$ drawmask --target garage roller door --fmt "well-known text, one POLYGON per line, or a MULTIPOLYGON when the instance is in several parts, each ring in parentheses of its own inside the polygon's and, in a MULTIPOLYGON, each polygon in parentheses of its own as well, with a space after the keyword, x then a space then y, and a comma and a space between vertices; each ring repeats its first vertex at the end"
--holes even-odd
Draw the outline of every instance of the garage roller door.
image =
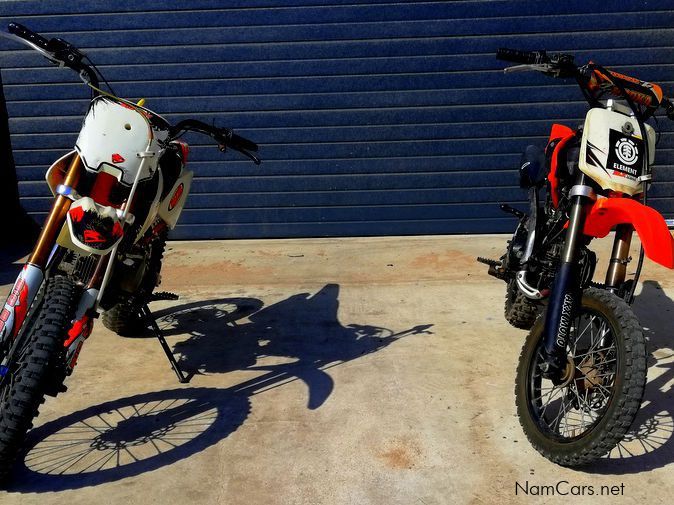
MULTIPOLYGON (((513 220, 499 212, 496 203, 522 204, 525 196, 517 186, 516 168, 520 152, 528 143, 544 143, 552 120, 574 125, 582 120, 586 106, 575 85, 528 73, 504 75, 493 54, 501 46, 571 52, 582 62, 589 59, 661 84, 674 95, 674 12, 669 1, 559 2, 482 1, 403 2, 336 0, 197 0, 172 2, 52 0, 0 2, 0 24, 14 19, 47 36, 61 36, 85 50, 122 97, 147 99, 147 106, 175 121, 190 116, 232 128, 261 144, 264 163, 258 167, 232 153, 225 156, 201 138, 193 137, 192 168, 196 174, 193 192, 173 238, 188 239, 217 238, 339 236, 505 232, 512 230, 513 220)), ((86 90, 71 72, 52 67, 38 55, 2 40, 0 54, 22 202, 39 219, 48 210, 49 194, 42 177, 48 164, 72 145, 88 103, 86 90)), ((671 218, 674 211, 673 128, 667 120, 663 120, 652 203, 671 218)))

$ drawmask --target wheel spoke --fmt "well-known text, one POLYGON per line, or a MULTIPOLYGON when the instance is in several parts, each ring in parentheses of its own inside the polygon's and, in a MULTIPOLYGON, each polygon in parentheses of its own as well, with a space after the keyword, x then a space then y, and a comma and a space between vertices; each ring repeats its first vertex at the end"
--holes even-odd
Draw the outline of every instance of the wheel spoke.
MULTIPOLYGON (((606 334, 610 332, 610 328, 606 328, 606 329, 595 342, 593 339, 591 342, 591 346, 589 350, 590 352, 594 350, 597 345, 604 341, 604 336, 605 338, 606 334)), ((600 333, 602 328, 606 327, 606 322, 602 321, 601 327, 599 328, 600 333)))
MULTIPOLYGON (((586 325, 582 332, 577 336, 574 342, 574 346, 576 346, 580 339, 585 333, 590 326, 590 328, 592 327, 592 323, 594 320, 596 316, 592 316, 590 320, 586 325)), ((577 329, 580 325, 579 323, 581 318, 580 319, 580 315, 578 318, 578 322, 576 326, 577 329)))
POLYGON ((603 352, 609 350, 616 348, 613 344, 612 346, 604 348, 593 350, 588 351, 588 352, 577 354, 573 357, 578 358, 579 358, 603 352))
POLYGON ((571 390, 572 390, 578 402, 578 408, 581 414, 581 424, 580 428, 582 433, 583 429, 585 425, 585 420, 584 418, 585 414, 585 410, 582 403, 582 399, 581 399, 579 394, 578 393, 577 384, 573 380, 571 390))
POLYGON ((560 388, 555 387, 551 392, 540 415, 542 419, 547 409, 554 397, 553 393, 555 393, 563 390, 564 389, 560 388))
POLYGON ((561 420, 566 413, 566 406, 565 399, 563 396, 562 399, 560 407, 558 414, 553 421, 553 425, 551 426, 554 432, 558 432, 561 420))

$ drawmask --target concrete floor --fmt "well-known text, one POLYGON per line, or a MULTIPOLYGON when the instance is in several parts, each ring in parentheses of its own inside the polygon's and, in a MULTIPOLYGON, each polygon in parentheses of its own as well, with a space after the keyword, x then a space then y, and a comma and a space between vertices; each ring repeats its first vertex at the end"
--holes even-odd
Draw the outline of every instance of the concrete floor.
MULTIPOLYGON (((550 464, 528 445, 515 416, 513 385, 516 362, 525 333, 510 327, 502 318, 503 284, 487 276, 485 267, 475 262, 476 255, 500 256, 506 236, 442 237, 237 241, 170 243, 161 288, 181 293, 180 301, 153 304, 185 369, 196 373, 188 385, 178 384, 155 339, 122 339, 98 325, 83 350, 76 373, 68 380, 69 392, 45 403, 8 491, 0 494, 2 505, 119 503, 278 504, 370 504, 539 503, 541 496, 524 496, 520 486, 560 485, 561 492, 574 492, 573 486, 622 486, 622 498, 580 497, 578 503, 670 503, 674 490, 674 453, 671 387, 674 382, 674 344, 670 340, 674 301, 674 274, 650 263, 642 278, 648 279, 634 306, 650 338, 651 365, 645 403, 628 441, 608 458, 581 472, 550 464)), ((10 277, 6 272, 0 278, 6 293, 10 277)), ((564 503, 569 495, 545 500, 564 503)))

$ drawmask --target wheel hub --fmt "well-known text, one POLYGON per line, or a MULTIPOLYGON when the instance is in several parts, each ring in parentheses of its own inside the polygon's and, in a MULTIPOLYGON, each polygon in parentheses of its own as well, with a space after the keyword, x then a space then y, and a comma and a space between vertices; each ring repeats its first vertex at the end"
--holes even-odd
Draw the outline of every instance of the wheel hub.
POLYGON ((579 393, 586 391, 591 391, 596 388, 603 385, 604 379, 598 366, 602 361, 604 357, 602 352, 596 357, 594 353, 584 357, 575 368, 575 378, 579 393))
POLYGON ((570 383, 573 378, 574 380, 575 373, 574 375, 575 366, 572 358, 568 357, 566 365, 564 369, 561 374, 559 387, 566 387, 570 383))

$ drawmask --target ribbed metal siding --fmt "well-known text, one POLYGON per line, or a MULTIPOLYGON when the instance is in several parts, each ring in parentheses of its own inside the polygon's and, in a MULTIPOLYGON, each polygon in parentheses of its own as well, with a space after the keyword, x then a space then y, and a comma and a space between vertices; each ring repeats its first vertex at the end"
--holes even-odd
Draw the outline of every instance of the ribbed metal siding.
MULTIPOLYGON (((492 55, 499 46, 573 52, 581 62, 589 59, 662 84, 667 92, 674 92, 674 13, 671 1, 555 2, 506 1, 406 2, 335 0, 192 0, 188 2, 52 0, 1 2, 1 25, 15 19, 48 36, 62 36, 87 51, 122 97, 148 97, 148 106, 172 120, 191 116, 229 126, 262 144, 263 166, 257 167, 231 153, 225 157, 202 139, 194 138, 191 167, 196 173, 193 192, 173 238, 278 237, 500 232, 512 230, 513 220, 500 214, 496 202, 516 204, 525 198, 516 184, 515 168, 524 145, 544 142, 551 122, 578 123, 586 108, 577 87, 530 73, 505 75, 492 55)), ((42 216, 49 206, 48 190, 42 178, 48 164, 72 145, 87 105, 87 92, 71 72, 51 67, 40 56, 2 41, 0 57, 23 203, 32 212, 42 216)), ((674 212, 673 127, 664 119, 658 157, 657 183, 651 192, 653 204, 670 216, 674 212)))

